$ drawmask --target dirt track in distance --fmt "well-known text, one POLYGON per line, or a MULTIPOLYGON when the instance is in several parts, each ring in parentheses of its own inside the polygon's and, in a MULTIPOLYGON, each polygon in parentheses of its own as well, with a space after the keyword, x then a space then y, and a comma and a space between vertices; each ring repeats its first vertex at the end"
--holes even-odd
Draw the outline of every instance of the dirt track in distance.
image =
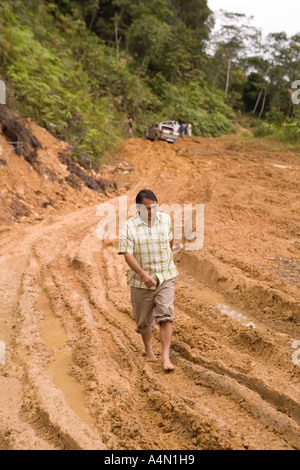
MULTIPOLYGON (((0 365, 0 449, 191 449, 299 449, 300 399, 299 394, 300 330, 299 181, 300 159, 293 152, 276 150, 276 144, 230 136, 217 139, 187 138, 173 145, 132 138, 121 144, 115 160, 123 163, 124 171, 114 174, 120 195, 128 197, 128 206, 134 203, 136 192, 146 187, 153 190, 162 204, 204 204, 204 247, 197 251, 186 250, 186 239, 174 241, 185 246, 173 256, 180 275, 176 284, 175 313, 176 317, 171 358, 176 368, 174 373, 164 374, 160 362, 152 364, 145 362, 141 339, 136 333, 131 309, 129 288, 126 283, 127 267, 122 257, 117 255, 117 240, 99 240, 95 231, 100 219, 96 214, 99 203, 86 206, 32 225, 10 226, 0 232, 0 314, 1 340, 5 345, 5 364, 0 365)), ((154 328, 154 348, 160 358, 159 330, 154 328)), ((117 196, 105 199, 118 210, 119 200, 117 196)))

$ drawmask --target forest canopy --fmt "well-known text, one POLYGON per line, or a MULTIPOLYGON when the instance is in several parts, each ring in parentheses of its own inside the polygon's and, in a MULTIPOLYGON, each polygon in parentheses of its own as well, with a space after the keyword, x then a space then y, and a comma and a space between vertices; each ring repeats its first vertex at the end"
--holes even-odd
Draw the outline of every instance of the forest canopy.
POLYGON ((245 113, 259 121, 259 131, 267 133, 288 129, 297 140, 299 136, 299 108, 291 99, 293 82, 300 78, 300 33, 289 38, 285 32, 275 32, 264 38, 252 19, 242 14, 218 11, 218 29, 214 28, 216 16, 209 8, 206 0, 55 0, 50 1, 22 0, 11 1, 5 0, 0 3, 0 77, 7 85, 8 101, 11 107, 32 118, 56 135, 69 141, 76 149, 75 154, 84 154, 91 162, 101 160, 103 155, 127 135, 128 118, 133 117, 136 136, 141 136, 147 126, 164 119, 174 119, 192 123, 194 135, 216 136, 233 131, 237 113, 245 113))

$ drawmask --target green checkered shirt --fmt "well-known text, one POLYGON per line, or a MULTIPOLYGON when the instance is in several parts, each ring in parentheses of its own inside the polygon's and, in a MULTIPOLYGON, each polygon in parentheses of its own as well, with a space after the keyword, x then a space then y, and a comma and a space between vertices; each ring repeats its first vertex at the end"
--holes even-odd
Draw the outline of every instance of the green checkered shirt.
MULTIPOLYGON (((161 212, 157 212, 151 228, 138 214, 127 221, 122 228, 120 235, 118 254, 123 255, 126 253, 132 254, 136 259, 143 270, 155 279, 155 275, 159 279, 161 283, 178 275, 173 259, 173 254, 170 246, 170 242, 173 238, 171 219, 168 214, 161 212)), ((130 268, 129 271, 127 284, 130 286, 147 289, 140 276, 130 268)), ((157 288, 152 286, 151 291, 157 288)))

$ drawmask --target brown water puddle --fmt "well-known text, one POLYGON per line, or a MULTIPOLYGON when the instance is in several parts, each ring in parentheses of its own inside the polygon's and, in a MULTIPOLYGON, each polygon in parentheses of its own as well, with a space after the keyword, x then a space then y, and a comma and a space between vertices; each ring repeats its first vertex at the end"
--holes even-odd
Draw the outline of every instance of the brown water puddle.
POLYGON ((44 336, 46 346, 54 350, 55 356, 53 364, 49 367, 47 371, 52 378, 55 385, 61 389, 68 401, 71 409, 87 424, 93 428, 96 422, 89 413, 85 405, 84 389, 75 378, 70 375, 74 363, 71 356, 64 350, 67 337, 66 333, 59 321, 54 315, 46 292, 42 290, 37 302, 37 308, 47 316, 41 328, 44 336))

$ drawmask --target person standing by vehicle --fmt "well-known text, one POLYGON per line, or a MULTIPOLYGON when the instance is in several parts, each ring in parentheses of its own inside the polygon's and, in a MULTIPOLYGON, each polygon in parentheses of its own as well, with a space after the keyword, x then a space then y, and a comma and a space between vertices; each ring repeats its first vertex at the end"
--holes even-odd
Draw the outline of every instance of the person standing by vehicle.
POLYGON ((174 133, 177 133, 175 134, 179 133, 180 129, 180 124, 176 121, 174 125, 174 133))
POLYGON ((191 123, 188 123, 187 128, 187 133, 190 138, 192 135, 192 127, 191 123))
POLYGON ((181 123, 180 126, 180 136, 183 138, 184 137, 186 132, 186 128, 184 123, 181 123))
POLYGON ((158 361, 151 344, 153 324, 154 318, 160 328, 160 339, 162 347, 162 362, 164 371, 173 371, 174 367, 169 358, 172 337, 174 318, 174 287, 178 273, 174 263, 172 251, 173 239, 171 220, 169 215, 157 210, 158 203, 155 194, 150 190, 141 190, 136 197, 136 203, 139 213, 127 221, 122 228, 120 235, 118 254, 124 255, 126 263, 130 266, 127 283, 131 288, 131 300, 136 326, 136 332, 141 334, 145 349, 147 361, 158 361))
POLYGON ((131 117, 129 120, 129 133, 130 137, 132 136, 133 132, 133 121, 131 117))

